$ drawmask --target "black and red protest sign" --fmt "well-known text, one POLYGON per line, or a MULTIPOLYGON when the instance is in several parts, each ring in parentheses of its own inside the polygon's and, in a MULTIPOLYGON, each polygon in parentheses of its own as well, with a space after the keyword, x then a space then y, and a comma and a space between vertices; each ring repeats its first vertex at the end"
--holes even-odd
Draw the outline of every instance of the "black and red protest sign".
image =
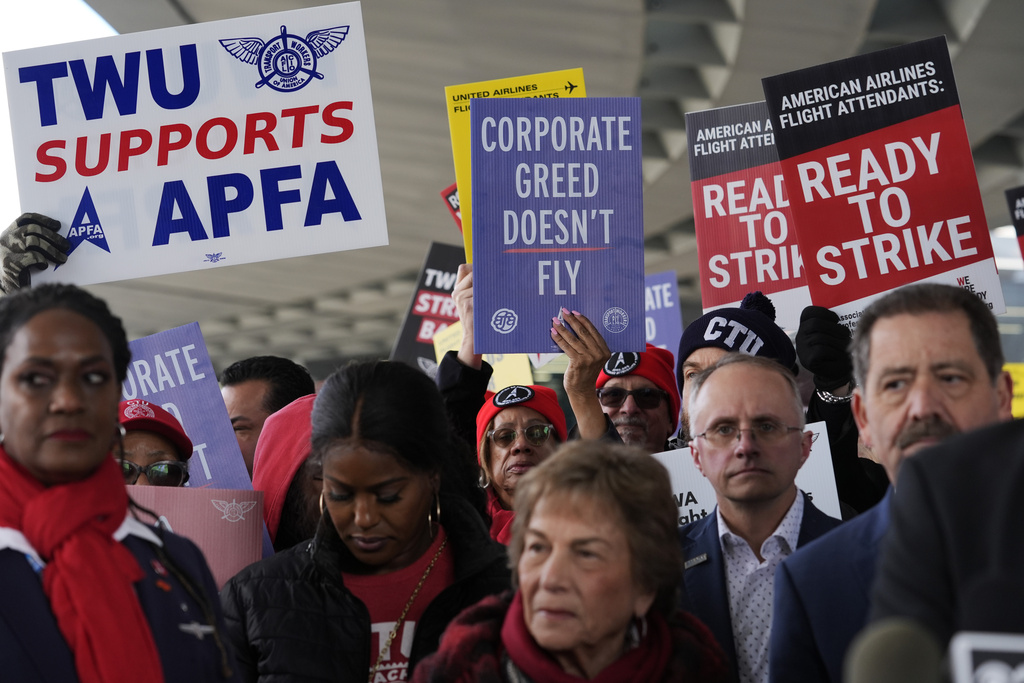
POLYGON ((1024 185, 1004 191, 1005 193, 1011 217, 1017 238, 1018 245, 1024 257, 1024 185))
POLYGON ((433 343, 433 335, 458 320, 457 310, 451 294, 456 281, 458 266, 466 261, 463 247, 432 242, 417 283, 417 288, 391 353, 390 360, 398 360, 418 368, 433 378, 436 374, 437 363, 433 343))
POLYGON ((763 84, 800 243, 810 295, 815 304, 830 307, 851 324, 871 299, 900 286, 922 280, 958 285, 976 292, 997 314, 1005 310, 992 248, 945 39, 940 37, 764 79, 763 84))
POLYGON ((453 218, 460 232, 462 232, 462 223, 460 202, 457 183, 454 183, 440 192, 440 194, 453 218))
POLYGON ((770 296, 776 307, 777 321, 783 328, 796 330, 802 309, 810 302, 789 201, 775 143, 774 128, 764 101, 689 113, 686 125, 695 224, 698 247, 702 304, 704 311, 725 306, 737 306, 748 292, 759 290, 770 296))

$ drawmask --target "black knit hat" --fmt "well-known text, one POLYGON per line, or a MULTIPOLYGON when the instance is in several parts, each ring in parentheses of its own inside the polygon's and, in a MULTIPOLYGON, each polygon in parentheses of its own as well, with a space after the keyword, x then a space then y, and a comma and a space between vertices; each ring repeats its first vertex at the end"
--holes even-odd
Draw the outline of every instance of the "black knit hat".
POLYGON ((737 352, 769 358, 777 361, 795 374, 798 372, 795 348, 788 335, 774 322, 776 315, 775 308, 770 299, 758 290, 747 294, 738 308, 721 308, 710 311, 687 326, 680 340, 679 351, 676 357, 677 369, 677 382, 681 394, 683 381, 682 365, 693 352, 703 347, 717 347, 732 352, 737 352))

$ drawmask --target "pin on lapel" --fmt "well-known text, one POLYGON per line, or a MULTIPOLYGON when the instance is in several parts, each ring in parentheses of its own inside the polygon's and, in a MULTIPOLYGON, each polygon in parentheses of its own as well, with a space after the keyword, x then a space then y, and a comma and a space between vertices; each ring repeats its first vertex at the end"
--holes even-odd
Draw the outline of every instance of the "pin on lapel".
POLYGON ((685 561, 684 566, 684 570, 689 569, 702 563, 708 560, 708 553, 703 553, 695 557, 685 561))
POLYGON ((214 629, 212 625, 205 624, 201 624, 193 620, 192 622, 179 624, 179 628, 182 632, 194 635, 198 640, 202 641, 206 635, 209 635, 213 633, 214 629))

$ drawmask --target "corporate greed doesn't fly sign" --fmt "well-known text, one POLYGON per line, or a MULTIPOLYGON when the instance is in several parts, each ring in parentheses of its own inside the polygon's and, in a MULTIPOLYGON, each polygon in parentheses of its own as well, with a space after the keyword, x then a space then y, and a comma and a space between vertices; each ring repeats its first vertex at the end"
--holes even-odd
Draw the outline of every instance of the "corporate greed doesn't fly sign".
POLYGON ((6 53, 4 63, 22 208, 59 218, 72 245, 68 262, 49 277, 84 284, 387 244, 387 236, 360 3, 345 4, 201 24, 6 53))

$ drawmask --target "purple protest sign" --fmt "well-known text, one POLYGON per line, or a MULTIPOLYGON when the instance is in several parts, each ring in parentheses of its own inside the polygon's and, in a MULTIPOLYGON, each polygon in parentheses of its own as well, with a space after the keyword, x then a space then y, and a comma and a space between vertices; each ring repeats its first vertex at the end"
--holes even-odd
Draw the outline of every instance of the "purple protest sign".
POLYGON ((612 351, 642 351, 645 345, 640 99, 636 98, 518 99, 488 98, 471 101, 474 289, 474 338, 478 353, 545 353, 559 350, 550 337, 551 321, 564 308, 584 313, 602 333, 612 351))
POLYGON ((645 325, 647 342, 670 351, 676 355, 683 330, 681 310, 678 295, 678 281, 675 271, 665 271, 647 276, 645 280, 645 325))
POLYGON ((178 418, 195 447, 189 462, 189 486, 252 490, 252 485, 240 451, 198 323, 191 323, 130 342, 132 358, 123 387, 123 399, 141 398, 160 405, 178 418))

